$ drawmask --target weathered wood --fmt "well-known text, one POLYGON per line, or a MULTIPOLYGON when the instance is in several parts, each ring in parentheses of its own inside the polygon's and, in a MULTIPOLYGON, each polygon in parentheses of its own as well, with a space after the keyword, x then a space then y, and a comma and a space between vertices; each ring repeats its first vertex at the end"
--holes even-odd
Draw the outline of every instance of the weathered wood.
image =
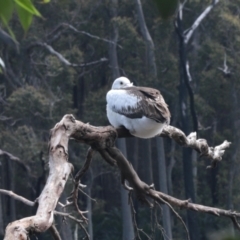
MULTIPOLYGON (((214 208, 192 203, 187 200, 180 200, 167 195, 153 189, 153 185, 149 185, 143 182, 138 176, 133 167, 123 155, 120 150, 113 146, 117 137, 130 137, 129 132, 123 129, 116 129, 110 126, 102 127, 97 127, 77 121, 72 115, 65 115, 61 121, 51 130, 51 135, 49 143, 49 175, 45 186, 41 194, 37 200, 38 206, 36 215, 18 220, 8 224, 5 235, 5 240, 19 239, 23 240, 27 240, 30 232, 43 232, 52 226, 55 207, 64 188, 67 180, 72 169, 72 165, 68 161, 68 144, 69 138, 73 138, 77 141, 90 145, 91 147, 88 153, 88 159, 87 163, 90 164, 93 152, 98 151, 107 162, 112 165, 117 165, 121 173, 122 182, 128 190, 133 191, 141 202, 151 205, 152 200, 162 203, 166 202, 173 205, 180 207, 213 214, 218 216, 222 215, 233 219, 240 217, 240 213, 214 208), (127 180, 130 186, 125 185, 127 180)), ((225 140, 221 145, 214 147, 209 147, 206 140, 196 138, 196 134, 193 133, 187 136, 180 130, 171 126, 167 126, 160 136, 163 137, 170 137, 182 146, 186 147, 190 147, 194 149, 202 155, 209 157, 213 161, 220 161, 226 148, 231 144, 225 140)), ((81 171, 78 177, 81 177, 82 173, 81 171)), ((85 171, 89 167, 87 164, 85 171)))
POLYGON ((72 169, 72 165, 68 161, 68 140, 71 135, 75 130, 75 122, 74 118, 70 115, 65 115, 61 121, 52 129, 51 134, 51 138, 49 144, 49 175, 45 186, 41 194, 37 200, 38 204, 36 215, 18 220, 8 224, 6 231, 4 240, 11 240, 16 239, 27 240, 30 232, 43 232, 52 226, 54 210, 65 185, 69 175, 72 169))

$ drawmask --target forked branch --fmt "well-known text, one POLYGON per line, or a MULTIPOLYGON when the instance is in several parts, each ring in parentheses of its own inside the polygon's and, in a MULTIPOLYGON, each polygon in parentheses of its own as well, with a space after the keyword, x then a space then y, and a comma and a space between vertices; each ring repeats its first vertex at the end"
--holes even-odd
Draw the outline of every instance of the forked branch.
MULTIPOLYGON (((133 191, 141 202, 145 203, 151 206, 154 200, 162 204, 167 202, 169 204, 180 207, 212 214, 219 216, 226 216, 237 223, 237 218, 240 217, 240 213, 235 212, 222 209, 214 208, 192 203, 188 200, 180 200, 155 190, 152 185, 148 185, 140 179, 133 167, 118 149, 113 146, 117 137, 131 137, 130 133, 123 129, 116 129, 111 126, 101 127, 95 127, 77 120, 71 115, 65 115, 61 121, 51 130, 51 137, 49 143, 49 174, 46 185, 38 199, 38 207, 36 215, 29 217, 10 223, 6 229, 5 240, 19 239, 24 240, 29 239, 29 232, 41 232, 45 231, 52 226, 53 220, 54 210, 65 185, 69 175, 72 169, 72 165, 68 162, 68 144, 69 138, 73 138, 78 141, 91 146, 88 152, 84 168, 77 174, 75 184, 75 194, 79 186, 81 177, 88 169, 91 162, 92 156, 95 151, 99 151, 102 157, 111 165, 117 165, 120 171, 122 183, 128 191, 133 191)), ((221 145, 214 147, 209 147, 206 140, 202 139, 197 139, 195 134, 191 134, 187 136, 179 129, 169 126, 164 129, 160 137, 169 137, 178 142, 181 146, 193 148, 202 155, 209 157, 213 162, 221 160, 225 150, 230 144, 227 140, 221 145)), ((83 223, 79 223, 81 227, 83 223)))

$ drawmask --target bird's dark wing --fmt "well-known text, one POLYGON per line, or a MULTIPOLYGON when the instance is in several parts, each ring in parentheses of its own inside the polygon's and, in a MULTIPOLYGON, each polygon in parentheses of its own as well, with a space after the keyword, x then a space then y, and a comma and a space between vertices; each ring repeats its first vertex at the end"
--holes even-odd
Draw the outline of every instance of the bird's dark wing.
POLYGON ((170 113, 168 109, 168 107, 159 91, 155 89, 144 87, 137 87, 132 87, 124 88, 124 89, 128 95, 134 96, 137 99, 135 104, 130 105, 126 104, 121 108, 117 108, 113 106, 112 110, 122 115, 124 115, 129 118, 140 118, 144 116, 151 119, 155 120, 157 122, 161 122, 161 123, 165 122, 169 123, 170 121, 170 113))
POLYGON ((158 90, 152 88, 142 87, 135 87, 136 89, 144 95, 141 105, 144 110, 145 116, 158 122, 167 122, 169 125, 171 115, 169 111, 168 106, 165 102, 165 101, 161 94, 158 90))

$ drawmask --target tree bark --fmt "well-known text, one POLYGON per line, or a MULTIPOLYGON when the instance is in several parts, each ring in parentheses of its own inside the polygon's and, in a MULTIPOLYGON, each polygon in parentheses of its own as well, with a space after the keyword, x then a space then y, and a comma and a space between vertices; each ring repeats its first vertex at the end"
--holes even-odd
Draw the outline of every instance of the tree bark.
MULTIPOLYGON (((157 151, 158 163, 160 163, 162 164, 158 166, 159 170, 160 191, 164 193, 168 194, 167 181, 167 177, 166 173, 167 171, 166 167, 164 146, 162 138, 157 138, 157 147, 158 145, 157 151)), ((163 237, 166 239, 172 239, 171 222, 171 218, 169 208, 167 205, 163 205, 162 208, 162 216, 163 226, 166 233, 166 236, 163 237)))
MULTIPOLYGON (((122 185, 121 187, 121 202, 122 210, 123 228, 122 239, 125 240, 134 239, 134 232, 132 220, 130 205, 128 203, 128 193, 124 187, 122 185)), ((126 144, 126 140, 124 139, 118 139, 117 143, 118 147, 124 155, 125 156, 127 157, 126 144)))
MULTIPOLYGON (((153 78, 157 81, 157 70, 155 58, 155 54, 154 43, 147 27, 145 20, 144 14, 142 8, 141 0, 135 0, 135 4, 137 12, 138 20, 140 28, 143 38, 145 42, 146 50, 146 56, 147 76, 153 78)), ((169 209, 166 205, 163 208, 163 222, 164 228, 166 232, 166 236, 164 236, 165 239, 172 238, 171 223, 171 221, 169 209)), ((160 167, 164 167, 166 163, 165 152, 163 143, 162 139, 157 141, 158 157, 158 161, 159 169, 160 171, 160 167), (161 149, 162 153, 159 153, 159 149, 161 149)), ((166 174, 162 174, 162 172, 159 172, 159 180, 161 184, 161 186, 166 192, 167 194, 167 178, 166 174)), ((149 165, 152 167, 151 161, 152 159, 149 153, 148 152, 149 165)), ((165 167, 165 171, 166 173, 166 169, 165 167)), ((150 142, 147 143, 150 144, 150 142)), ((151 140, 146 140, 149 141, 151 140)))
POLYGON ((157 76, 157 69, 155 59, 154 47, 154 43, 150 34, 147 27, 145 20, 144 14, 142 8, 141 0, 135 0, 135 4, 137 12, 138 20, 138 21, 143 38, 145 42, 146 50, 146 65, 148 70, 147 73, 156 78, 157 76))
MULTIPOLYGON (((15 166, 14 162, 10 161, 7 161, 8 167, 9 176, 8 177, 9 189, 14 192, 15 190, 15 182, 14 184, 15 176, 14 178, 15 174, 15 166)), ((16 218, 16 204, 14 199, 12 198, 11 197, 9 202, 10 206, 10 221, 14 221, 16 218)))
MULTIPOLYGON (((2 199, 3 197, 0 193, 0 236, 3 236, 4 234, 4 225, 3 212, 4 214, 3 208, 3 204, 2 199)), ((3 176, 3 169, 2 169, 3 167, 1 163, 0 164, 0 170, 2 178, 3 176)), ((2 179, 0 179, 0 187, 3 188, 2 183, 2 179)))
POLYGON ((88 231, 90 238, 89 240, 93 240, 94 239, 93 234, 93 230, 92 213, 92 201, 91 197, 92 183, 93 179, 92 181, 92 172, 90 171, 89 175, 88 179, 89 178, 86 191, 88 196, 90 197, 87 197, 87 209, 88 213, 87 211, 88 223, 88 231))
MULTIPOLYGON (((69 220, 70 219, 65 218, 62 216, 56 216, 57 228, 58 230, 59 228, 60 237, 61 235, 62 240, 73 240, 72 232, 70 227, 69 220)), ((65 203, 66 201, 66 193, 65 195, 64 191, 59 199, 59 200, 61 203, 65 203)), ((65 211, 61 206, 57 205, 56 210, 61 212, 65 212, 65 211)))
MULTIPOLYGON (((134 239, 134 232, 131 214, 131 210, 129 205, 128 202, 128 194, 126 190, 121 185, 121 203, 122 209, 121 207, 122 215, 122 224, 123 230, 122 239, 125 240, 134 239)), ((120 77, 119 66, 118 62, 117 49, 118 33, 118 29, 115 23, 113 23, 112 30, 112 35, 111 39, 112 41, 109 45, 109 53, 110 67, 111 65, 113 79, 120 77)), ((113 18, 118 16, 117 15, 118 0, 112 0, 111 3, 111 14, 113 18)), ((126 140, 121 138, 118 142, 119 148, 123 153, 126 157, 127 156, 126 145, 126 140)))
POLYGON ((69 175, 72 169, 72 165, 68 161, 68 143, 69 137, 74 130, 75 130, 71 124, 74 118, 67 116, 61 120, 62 121, 55 126, 51 133, 51 138, 49 144, 49 175, 45 186, 41 194, 37 200, 38 204, 38 208, 35 216, 27 217, 8 224, 7 228, 6 228, 4 240, 8 240, 17 239, 25 240, 29 239, 29 231, 38 232, 43 232, 52 226, 53 220, 53 213, 59 198, 63 190, 69 175))
MULTIPOLYGON (((84 171, 79 177, 87 171, 91 162, 92 153, 97 150, 102 156, 106 162, 112 165, 117 165, 121 174, 123 185, 127 181, 130 187, 130 191, 133 191, 136 195, 138 200, 151 206, 149 198, 161 204, 173 205, 184 208, 211 214, 218 216, 224 216, 230 218, 238 229, 240 228, 236 218, 240 218, 240 213, 232 211, 210 207, 192 203, 187 200, 180 200, 163 193, 155 190, 149 185, 141 181, 134 169, 121 152, 121 151, 114 147, 114 143, 117 137, 130 137, 130 133, 123 132, 122 129, 115 129, 111 126, 101 127, 97 127, 77 121, 72 115, 65 115, 61 121, 55 125, 51 132, 51 136, 49 144, 49 175, 45 186, 38 200, 38 208, 35 216, 25 218, 11 223, 7 226, 4 240, 20 239, 25 240, 29 239, 29 231, 34 232, 43 232, 52 226, 54 210, 65 185, 69 175, 72 169, 72 165, 68 162, 68 139, 72 138, 80 142, 90 145, 91 149, 88 153, 88 164, 84 171)), ((202 155, 206 155, 213 159, 221 159, 226 148, 231 144, 225 140, 221 145, 210 148, 206 143, 206 140, 193 138, 191 133, 187 138, 179 129, 168 126, 164 131, 161 136, 172 138, 182 146, 190 147, 201 153, 202 155)), ((18 200, 22 200, 23 198, 12 194, 11 192, 7 191, 7 195, 12 195, 18 200)), ((73 219, 81 224, 81 221, 71 216, 71 219, 73 219)), ((34 205, 32 201, 29 205, 34 205)))
MULTIPOLYGON (((187 59, 187 55, 186 46, 189 42, 190 39, 200 24, 212 9, 220 0, 213 0, 211 5, 206 8, 195 21, 191 27, 186 31, 183 30, 182 22, 183 10, 185 2, 179 6, 179 10, 175 24, 177 33, 179 38, 179 63, 180 73, 179 96, 179 104, 181 124, 181 129, 186 133, 188 133, 190 129, 188 106, 190 106, 190 111, 192 119, 192 127, 195 132, 199 131, 198 130, 198 123, 197 116, 195 111, 194 96, 193 91, 190 85, 189 65, 187 59), (189 102, 187 101, 189 96, 189 102)), ((196 195, 195 191, 193 175, 193 164, 192 153, 191 149, 183 149, 182 153, 183 161, 183 169, 185 190, 185 194, 187 198, 191 198, 192 201, 195 202, 196 195)), ((188 211, 187 213, 188 223, 190 231, 190 235, 191 239, 199 239, 198 221, 194 213, 188 211)))

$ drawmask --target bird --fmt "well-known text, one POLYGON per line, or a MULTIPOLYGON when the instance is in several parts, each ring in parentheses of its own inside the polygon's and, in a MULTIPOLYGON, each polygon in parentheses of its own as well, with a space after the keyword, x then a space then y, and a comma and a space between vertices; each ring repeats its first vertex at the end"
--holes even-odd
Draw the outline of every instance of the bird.
POLYGON ((152 138, 160 134, 165 126, 169 125, 171 115, 167 105, 163 97, 160 92, 156 89, 146 87, 134 86, 132 82, 127 78, 122 76, 114 80, 111 90, 107 91, 106 98, 107 103, 106 107, 107 117, 111 125, 116 128, 125 127, 133 136, 141 138, 152 138))

